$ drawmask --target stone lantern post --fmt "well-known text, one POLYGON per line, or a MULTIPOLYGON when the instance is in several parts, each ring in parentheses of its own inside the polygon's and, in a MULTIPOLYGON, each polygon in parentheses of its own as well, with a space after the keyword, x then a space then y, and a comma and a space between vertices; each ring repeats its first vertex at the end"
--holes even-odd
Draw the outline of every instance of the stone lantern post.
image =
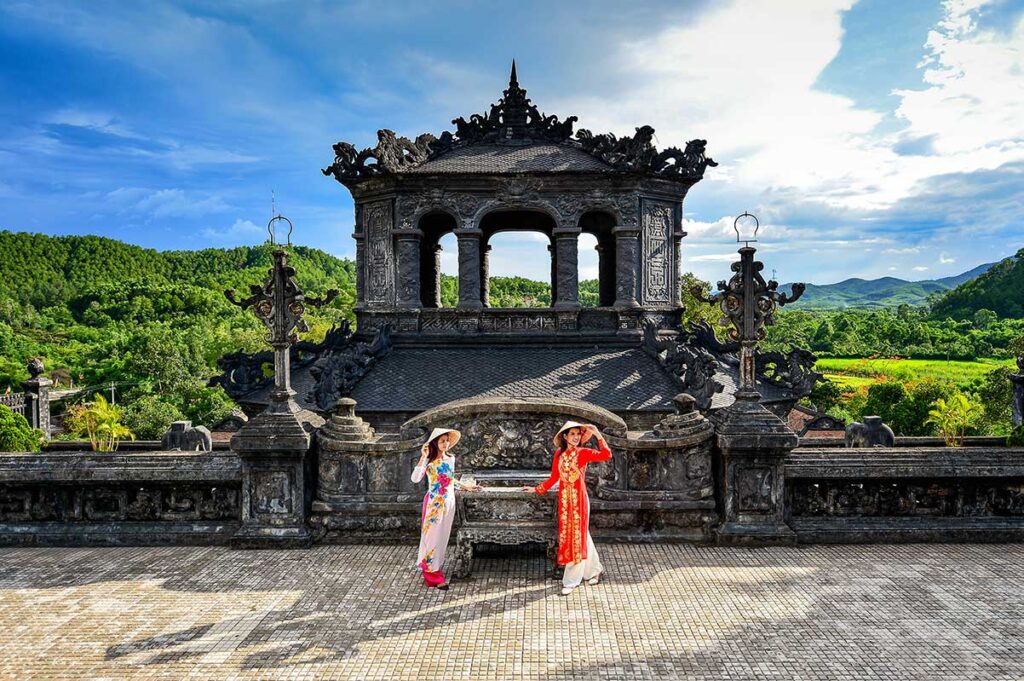
MULTIPOLYGON (((294 399, 295 393, 290 384, 290 348, 297 340, 297 331, 308 331, 302 316, 307 306, 321 307, 331 301, 339 292, 331 289, 323 300, 306 297, 294 279, 295 271, 288 263, 288 254, 281 244, 273 252, 273 264, 263 285, 250 285, 250 296, 242 300, 236 299, 234 290, 225 291, 226 298, 243 309, 251 309, 269 330, 267 339, 274 350, 274 388, 267 408, 244 425, 231 439, 231 447, 242 461, 242 526, 231 541, 235 548, 282 548, 309 547, 312 535, 306 525, 305 490, 305 458, 312 441, 300 417, 302 411, 294 399)), ((288 222, 290 244, 291 222, 282 216, 274 216, 268 225, 272 244, 275 244, 274 222, 288 222)))
POLYGON ((778 282, 763 280, 763 263, 754 260, 755 249, 749 245, 757 234, 756 218, 745 213, 736 219, 737 241, 745 241, 739 250, 740 260, 732 264, 732 279, 718 282, 718 292, 706 299, 698 286, 691 290, 697 298, 719 306, 723 314, 719 324, 730 327, 729 338, 740 343, 740 384, 733 404, 713 416, 716 428, 723 523, 717 531, 717 542, 724 544, 758 544, 795 543, 795 534, 784 520, 784 478, 783 461, 787 453, 799 444, 799 438, 784 422, 761 404, 755 381, 755 357, 757 342, 765 337, 765 326, 774 323, 773 315, 777 307, 797 300, 804 291, 804 283, 794 284, 791 296, 778 292, 778 282), (741 234, 740 221, 751 221, 752 233, 741 234))

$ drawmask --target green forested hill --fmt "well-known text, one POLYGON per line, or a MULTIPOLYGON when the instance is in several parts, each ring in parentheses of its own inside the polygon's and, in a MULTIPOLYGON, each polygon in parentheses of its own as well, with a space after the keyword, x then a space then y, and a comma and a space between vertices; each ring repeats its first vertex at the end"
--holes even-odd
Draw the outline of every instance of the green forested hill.
POLYGON ((970 319, 980 310, 989 309, 1001 318, 1024 319, 1024 249, 1021 249, 1012 257, 995 264, 983 274, 974 279, 965 282, 940 297, 932 306, 933 315, 937 318, 951 317, 955 319, 970 319))
MULTIPOLYGON (((958 275, 934 280, 908 281, 893 277, 885 277, 869 280, 853 278, 830 284, 807 284, 805 292, 797 305, 801 309, 835 310, 840 309, 873 309, 894 308, 900 305, 922 306, 927 304, 931 296, 947 291, 964 282, 979 276, 990 268, 993 264, 984 264, 958 275)), ((788 290, 791 285, 786 283, 781 289, 788 290)))

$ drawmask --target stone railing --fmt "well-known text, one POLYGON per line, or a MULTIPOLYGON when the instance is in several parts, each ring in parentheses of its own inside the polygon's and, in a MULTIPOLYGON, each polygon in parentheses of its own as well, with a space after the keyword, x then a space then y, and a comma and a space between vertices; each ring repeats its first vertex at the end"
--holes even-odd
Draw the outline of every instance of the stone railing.
POLYGON ((24 393, 11 393, 7 394, 0 394, 0 405, 6 406, 16 413, 24 415, 26 404, 24 393))
POLYGON ((971 541, 1019 541, 1024 539, 1024 449, 980 446, 968 448, 924 447, 902 447, 863 449, 797 448, 787 457, 785 465, 786 491, 786 520, 801 542, 971 541))
POLYGON ((111 544, 140 545, 185 544, 217 544, 227 542, 239 527, 241 475, 238 457, 230 452, 140 452, 100 453, 78 452, 10 453, 0 455, 0 544, 64 545, 111 544))

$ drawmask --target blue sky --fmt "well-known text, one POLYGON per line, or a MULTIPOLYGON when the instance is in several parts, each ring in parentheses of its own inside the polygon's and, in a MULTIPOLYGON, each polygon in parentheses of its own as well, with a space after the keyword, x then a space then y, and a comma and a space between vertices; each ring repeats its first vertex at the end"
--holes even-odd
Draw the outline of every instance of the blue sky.
MULTIPOLYGON (((4 206, 0 228, 59 234, 99 234, 159 249, 237 245, 261 242, 274 190, 279 207, 296 225, 295 241, 352 257, 352 203, 346 189, 320 174, 337 139, 372 147, 378 127, 409 136, 449 129, 451 118, 483 110, 501 95, 512 56, 518 60, 520 82, 544 112, 580 117, 580 127, 623 134, 650 123, 662 148, 706 137, 709 154, 721 163, 687 197, 683 267, 713 281, 723 277, 733 256, 731 216, 750 209, 764 224, 761 256, 780 279, 828 283, 852 276, 946 277, 1024 248, 1024 2, 839 0, 700 2, 479 3, 467 2, 11 2, 0 2, 0 200, 4 206)), ((492 273, 547 278, 544 245, 528 235, 502 235, 492 251, 492 273)), ((583 276, 596 274, 596 258, 585 240, 580 247, 583 276)), ((447 249, 444 269, 455 273, 453 248, 447 249)))

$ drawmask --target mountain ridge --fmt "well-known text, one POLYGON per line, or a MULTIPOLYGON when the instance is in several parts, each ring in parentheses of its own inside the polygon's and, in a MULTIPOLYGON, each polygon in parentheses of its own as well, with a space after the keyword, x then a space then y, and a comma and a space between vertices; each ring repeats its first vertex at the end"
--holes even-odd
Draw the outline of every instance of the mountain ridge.
MULTIPOLYGON (((912 281, 890 276, 871 279, 852 277, 830 284, 819 284, 807 283, 805 293, 796 304, 805 309, 871 309, 896 307, 902 304, 921 306, 927 304, 930 296, 948 291, 983 274, 998 263, 983 264, 956 275, 935 279, 912 281)), ((783 290, 789 290, 791 282, 780 286, 783 290)))

